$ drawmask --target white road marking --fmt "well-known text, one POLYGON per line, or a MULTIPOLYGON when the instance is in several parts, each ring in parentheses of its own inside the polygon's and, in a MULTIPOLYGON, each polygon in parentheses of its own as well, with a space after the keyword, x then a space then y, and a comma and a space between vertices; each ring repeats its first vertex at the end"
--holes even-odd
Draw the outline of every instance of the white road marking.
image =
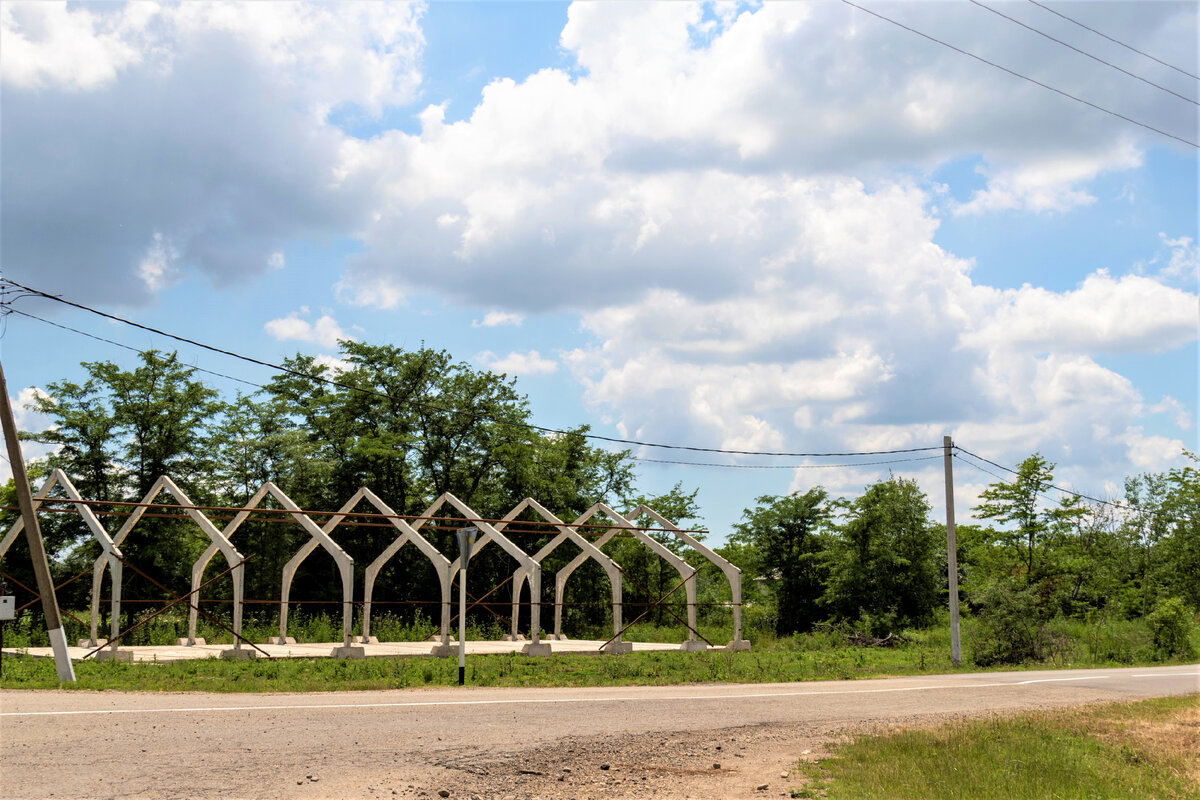
POLYGON ((1200 676, 1200 672, 1172 672, 1168 673, 1160 673, 1140 674, 1136 674, 1128 676, 1134 678, 1150 678, 1166 676, 1200 676))
MULTIPOLYGON (((10 712, 0 712, 0 718, 12 717, 65 716, 121 714, 180 713, 205 713, 238 711, 411 708, 464 706, 559 704, 693 701, 777 698, 815 696, 872 694, 961 689, 1015 687, 1039 683, 1105 679, 1113 676, 1082 676, 983 683, 930 685, 873 689, 858 689, 741 693, 717 695, 686 695, 611 697, 420 701, 382 703, 353 703, 188 707, 130 709, 110 709, 10 712)), ((1130 677, 1147 677, 1168 678, 1200 674, 1198 672, 1149 674, 1130 677)))

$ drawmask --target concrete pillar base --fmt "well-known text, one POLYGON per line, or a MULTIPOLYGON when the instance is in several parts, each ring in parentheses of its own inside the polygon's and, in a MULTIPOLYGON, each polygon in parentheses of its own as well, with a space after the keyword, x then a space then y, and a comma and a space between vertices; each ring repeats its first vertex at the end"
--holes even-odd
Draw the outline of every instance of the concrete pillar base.
POLYGON ((515 635, 511 634, 505 634, 502 638, 503 641, 525 641, 526 637, 522 634, 519 633, 515 635))
POLYGON ((357 636, 352 640, 360 644, 379 644, 378 638, 374 636, 357 636))
POLYGON ((705 643, 698 640, 688 640, 681 645, 680 650, 684 652, 701 652, 705 651, 709 648, 705 643))
POLYGON ((567 641, 570 639, 568 637, 562 634, 548 634, 545 638, 549 640, 563 641, 567 641))
POLYGON ((751 649, 751 645, 747 639, 731 640, 724 649, 728 652, 749 652, 751 649))
POLYGON ((296 644, 295 638, 290 636, 280 637, 277 636, 273 637, 269 637, 265 642, 265 644, 276 645, 292 645, 296 644))
POLYGON ((107 645, 108 641, 107 639, 98 639, 94 641, 87 639, 79 639, 77 642, 77 646, 83 648, 94 648, 107 645))
POLYGON ((177 638, 177 646, 206 646, 206 639, 202 637, 198 637, 193 640, 190 640, 186 638, 177 638))
POLYGON ((633 652, 633 644, 629 642, 619 641, 613 641, 604 647, 605 652, 616 655, 629 653, 633 652))
POLYGON ((360 646, 352 646, 339 646, 334 648, 331 653, 331 657, 339 659, 361 659, 365 658, 365 649, 360 646))
POLYGON ((134 661, 134 655, 132 651, 107 648, 96 653, 96 660, 101 662, 112 661, 130 663, 134 661))
POLYGON ((238 661, 252 660, 258 657, 258 653, 251 649, 240 649, 235 648, 227 650, 223 650, 219 656, 221 660, 238 661))
POLYGON ((434 645, 431 651, 431 655, 435 657, 448 657, 457 655, 458 649, 457 644, 449 644, 439 643, 434 645))
POLYGON ((523 655, 541 657, 552 655, 551 645, 546 642, 539 642, 535 644, 531 642, 523 647, 521 651, 523 655))

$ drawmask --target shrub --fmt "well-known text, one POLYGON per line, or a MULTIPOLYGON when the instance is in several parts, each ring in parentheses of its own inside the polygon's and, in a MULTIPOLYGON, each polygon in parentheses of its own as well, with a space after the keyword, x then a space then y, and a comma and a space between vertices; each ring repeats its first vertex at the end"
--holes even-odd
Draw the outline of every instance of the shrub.
POLYGON ((1160 601, 1148 616, 1147 621, 1152 634, 1155 657, 1159 660, 1166 660, 1176 656, 1190 658, 1195 657, 1195 651, 1190 641, 1194 622, 1194 614, 1180 598, 1172 597, 1160 601))
POLYGON ((1052 648, 1053 639, 1046 627, 1045 615, 1039 606, 1032 591, 1002 584, 993 584, 987 588, 979 600, 974 645, 974 660, 977 665, 1016 664, 1044 658, 1052 648))

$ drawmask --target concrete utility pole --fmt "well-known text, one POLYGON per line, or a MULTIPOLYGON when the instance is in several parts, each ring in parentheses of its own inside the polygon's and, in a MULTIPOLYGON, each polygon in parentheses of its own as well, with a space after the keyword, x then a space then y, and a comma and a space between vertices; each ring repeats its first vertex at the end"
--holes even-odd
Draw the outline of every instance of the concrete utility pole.
POLYGON ((459 589, 459 641, 458 664, 458 683, 461 687, 465 681, 465 652, 466 630, 466 585, 467 567, 474 539, 479 530, 473 525, 456 530, 460 554, 459 589))
POLYGON ((951 636, 951 656, 953 665, 957 667, 961 665, 961 647, 960 640, 956 537, 954 506, 954 491, 952 461, 952 452, 953 446, 951 436, 945 435, 944 440, 947 552, 947 563, 949 587, 950 626, 951 636))
POLYGON ((25 531, 49 637, 53 652, 58 679, 62 682, 73 682, 75 677, 69 655, 54 588, 34 507, 26 470, 17 436, 15 420, 9 399, 2 366, 0 364, 0 417, 25 531))

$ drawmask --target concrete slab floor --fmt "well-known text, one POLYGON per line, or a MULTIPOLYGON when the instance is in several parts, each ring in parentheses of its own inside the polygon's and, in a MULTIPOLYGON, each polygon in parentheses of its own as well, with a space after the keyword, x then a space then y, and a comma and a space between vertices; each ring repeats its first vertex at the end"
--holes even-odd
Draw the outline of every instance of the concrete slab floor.
MULTIPOLYGON (((117 652, 131 654, 133 662, 162 662, 221 657, 224 652, 233 650, 233 644, 198 644, 194 646, 145 646, 119 647, 117 652)), ((273 658, 331 658, 335 648, 341 648, 341 642, 330 643, 260 644, 256 646, 273 658)), ((365 657, 429 657, 436 643, 424 641, 420 642, 391 642, 359 644, 355 648, 363 648, 365 657)), ((473 655, 518 653, 528 645, 528 641, 467 641, 466 654, 473 655)), ((604 640, 544 640, 544 644, 550 646, 551 654, 566 653, 599 654, 604 640)), ((681 643, 651 643, 627 642, 634 652, 661 651, 677 651, 681 649, 681 643)), ((49 647, 31 647, 27 648, 4 648, 5 655, 26 654, 36 657, 50 658, 53 654, 49 647)), ((84 647, 67 647, 72 660, 79 661, 92 649, 84 647)), ((253 647, 243 645, 242 650, 258 654, 253 647)), ((452 654, 457 655, 457 643, 452 641, 452 654)))

